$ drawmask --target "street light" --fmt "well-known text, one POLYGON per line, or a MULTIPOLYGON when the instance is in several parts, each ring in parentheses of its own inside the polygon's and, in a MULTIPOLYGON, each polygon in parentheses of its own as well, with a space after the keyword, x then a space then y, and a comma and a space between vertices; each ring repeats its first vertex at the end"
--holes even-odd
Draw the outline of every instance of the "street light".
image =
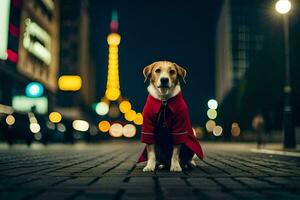
POLYGON ((289 16, 288 14, 291 8, 291 2, 288 0, 280 0, 276 3, 275 8, 277 12, 283 15, 283 27, 284 31, 285 61, 285 80, 284 93, 285 97, 284 104, 283 121, 284 143, 284 148, 295 148, 296 146, 295 130, 294 128, 292 114, 291 98, 291 94, 292 88, 290 82, 290 69, 289 48, 289 16))

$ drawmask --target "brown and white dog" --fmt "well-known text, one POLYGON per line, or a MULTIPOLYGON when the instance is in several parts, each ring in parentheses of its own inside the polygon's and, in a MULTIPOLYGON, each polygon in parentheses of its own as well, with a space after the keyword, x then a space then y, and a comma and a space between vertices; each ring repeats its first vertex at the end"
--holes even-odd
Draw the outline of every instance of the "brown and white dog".
MULTIPOLYGON (((147 79, 150 78, 150 83, 147 89, 149 93, 153 98, 163 101, 167 101, 171 98, 181 93, 181 89, 179 79, 181 77, 185 84, 185 78, 187 73, 185 69, 175 63, 167 61, 159 61, 155 62, 144 68, 143 73, 146 82, 147 79)), ((154 171, 156 166, 156 148, 155 144, 146 144, 147 158, 147 163, 143 170, 145 172, 154 171)), ((180 163, 180 153, 182 144, 174 144, 173 147, 171 159, 170 164, 170 171, 178 172, 182 171, 180 163)), ((196 166, 193 155, 191 160, 190 158, 189 164, 192 166, 196 166)), ((159 166, 161 169, 162 165, 159 166)))

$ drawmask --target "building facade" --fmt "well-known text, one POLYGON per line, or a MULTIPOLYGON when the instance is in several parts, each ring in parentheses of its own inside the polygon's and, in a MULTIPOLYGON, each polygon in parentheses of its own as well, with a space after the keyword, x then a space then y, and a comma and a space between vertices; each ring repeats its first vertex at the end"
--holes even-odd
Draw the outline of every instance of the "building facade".
POLYGON ((95 86, 95 71, 90 58, 90 33, 89 5, 88 1, 70 0, 65 0, 61 2, 60 9, 61 7, 60 26, 61 32, 60 37, 62 42, 60 44, 60 58, 61 56, 60 65, 61 67, 59 72, 60 76, 67 75, 73 75, 80 76, 82 80, 82 85, 80 91, 62 91, 58 92, 57 104, 60 110, 62 110, 64 115, 74 118, 82 117, 81 109, 92 106, 90 105, 95 102, 96 91, 95 86))
POLYGON ((216 75, 215 73, 216 81, 216 97, 220 102, 231 89, 243 80, 250 63, 258 51, 262 50, 264 41, 263 23, 262 18, 263 8, 265 1, 259 1, 255 0, 251 1, 224 0, 222 6, 217 24, 216 33, 216 75))

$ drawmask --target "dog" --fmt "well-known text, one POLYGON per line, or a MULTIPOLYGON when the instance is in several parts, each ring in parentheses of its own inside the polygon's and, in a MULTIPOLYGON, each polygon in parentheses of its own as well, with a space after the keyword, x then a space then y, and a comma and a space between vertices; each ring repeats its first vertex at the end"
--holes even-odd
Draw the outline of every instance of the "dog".
POLYGON ((146 146, 143 152, 140 156, 138 162, 148 161, 146 165, 143 169, 144 172, 150 172, 155 170, 158 162, 159 168, 170 167, 170 171, 175 172, 181 172, 183 167, 184 166, 188 165, 192 167, 197 166, 194 160, 195 154, 202 160, 204 155, 201 147, 193 132, 188 113, 188 108, 183 98, 180 85, 180 77, 185 84, 186 73, 187 73, 185 69, 177 64, 169 61, 158 61, 146 66, 143 70, 143 74, 146 82, 148 78, 150 82, 148 89, 149 94, 143 110, 142 141, 146 146))

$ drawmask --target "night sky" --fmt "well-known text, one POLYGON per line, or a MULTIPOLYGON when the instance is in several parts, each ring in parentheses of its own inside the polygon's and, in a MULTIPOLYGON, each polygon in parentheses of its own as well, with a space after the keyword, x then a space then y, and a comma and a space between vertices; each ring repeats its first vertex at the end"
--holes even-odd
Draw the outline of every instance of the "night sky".
POLYGON ((97 94, 99 100, 103 96, 106 84, 108 47, 107 46, 106 37, 109 32, 109 25, 111 17, 111 10, 116 9, 119 15, 119 32, 122 37, 121 43, 119 47, 120 79, 122 96, 129 98, 133 104, 133 108, 138 111, 142 110, 147 94, 146 88, 148 84, 143 83, 144 79, 142 73, 143 68, 154 61, 163 60, 173 61, 187 69, 187 84, 182 86, 183 90, 183 94, 189 106, 191 118, 193 124, 198 124, 202 123, 206 116, 207 104, 207 100, 214 97, 214 43, 216 22, 219 6, 219 1, 146 1, 106 1, 90 0, 91 12, 91 45, 93 62, 97 70, 97 94))

